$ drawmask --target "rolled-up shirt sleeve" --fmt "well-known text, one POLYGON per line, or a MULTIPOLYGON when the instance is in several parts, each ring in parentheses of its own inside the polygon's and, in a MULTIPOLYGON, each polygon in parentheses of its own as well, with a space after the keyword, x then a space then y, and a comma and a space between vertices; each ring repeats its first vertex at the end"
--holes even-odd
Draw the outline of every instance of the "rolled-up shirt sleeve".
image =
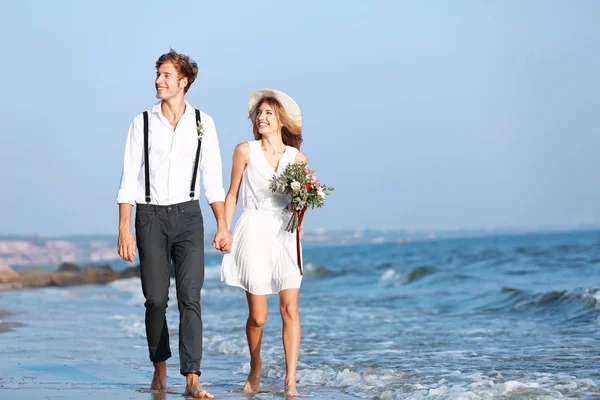
POLYGON ((209 204, 216 202, 224 202, 225 198, 225 191, 223 186, 221 153, 215 126, 214 121, 211 117, 206 116, 205 128, 205 134, 202 140, 202 155, 200 164, 200 168, 202 173, 201 177, 206 199, 209 204))
POLYGON ((143 158, 143 139, 140 127, 141 122, 137 116, 130 126, 127 137, 125 147, 124 160, 121 177, 120 186, 117 197, 117 202, 135 205, 137 197, 138 181, 139 174, 142 166, 143 158))

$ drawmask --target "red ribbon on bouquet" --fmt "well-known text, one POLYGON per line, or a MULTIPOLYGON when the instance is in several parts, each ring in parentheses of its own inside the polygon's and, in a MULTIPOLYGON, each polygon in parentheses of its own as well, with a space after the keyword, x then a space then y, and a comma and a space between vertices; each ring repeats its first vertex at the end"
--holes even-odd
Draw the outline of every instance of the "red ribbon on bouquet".
POLYGON ((298 226, 296 230, 296 237, 297 255, 297 259, 298 265, 300 272, 301 275, 303 275, 301 258, 300 241, 300 232, 304 214, 306 210, 306 208, 305 208, 299 211, 299 217, 298 226))

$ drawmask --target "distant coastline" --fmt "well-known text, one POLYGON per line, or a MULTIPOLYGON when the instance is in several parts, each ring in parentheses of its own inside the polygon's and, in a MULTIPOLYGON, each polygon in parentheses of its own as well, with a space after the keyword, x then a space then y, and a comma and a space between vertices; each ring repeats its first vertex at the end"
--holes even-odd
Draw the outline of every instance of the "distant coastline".
MULTIPOLYGON (((0 264, 12 267, 41 267, 61 264, 65 262, 95 264, 105 264, 120 260, 116 252, 117 237, 113 235, 51 236, 37 235, 16 235, 6 234, 0 236, 0 264)), ((590 226, 584 226, 575 228, 554 228, 486 230, 424 231, 396 230, 377 230, 373 229, 351 230, 336 230, 328 231, 320 229, 305 232, 302 240, 304 248, 348 246, 375 244, 406 244, 423 241, 486 237, 540 234, 557 234, 571 232, 579 232, 600 231, 600 227, 590 226)), ((212 232, 207 232, 205 246, 207 254, 216 253, 211 246, 212 232)))

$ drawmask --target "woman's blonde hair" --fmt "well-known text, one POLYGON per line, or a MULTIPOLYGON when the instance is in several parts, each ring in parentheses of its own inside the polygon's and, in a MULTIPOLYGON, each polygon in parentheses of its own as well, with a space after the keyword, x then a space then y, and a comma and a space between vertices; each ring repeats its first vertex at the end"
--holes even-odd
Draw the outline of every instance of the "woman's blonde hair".
POLYGON ((258 132, 258 128, 256 120, 257 110, 265 103, 273 109, 276 117, 283 124, 281 133, 282 133, 283 144, 294 147, 300 150, 300 146, 303 140, 302 135, 302 127, 289 117, 284 108, 276 98, 265 96, 258 101, 249 116, 252 122, 254 138, 257 140, 261 139, 262 135, 258 132))

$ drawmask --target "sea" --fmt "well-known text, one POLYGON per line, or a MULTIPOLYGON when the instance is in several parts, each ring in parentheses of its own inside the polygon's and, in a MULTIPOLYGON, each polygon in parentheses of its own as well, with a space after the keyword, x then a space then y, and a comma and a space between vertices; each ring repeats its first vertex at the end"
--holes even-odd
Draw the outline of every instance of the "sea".
MULTIPOLYGON (((297 379, 301 395, 317 399, 600 399, 600 231, 514 234, 510 235, 312 248, 304 249, 305 273, 300 294, 302 336, 297 379)), ((0 308, 14 312, 9 318, 24 325, 0 335, 0 399, 54 399, 105 398, 162 400, 181 398, 185 385, 178 371, 178 319, 175 286, 172 281, 167 315, 173 356, 168 362, 168 393, 159 395, 148 390, 152 374, 145 338, 143 297, 138 277, 100 285, 0 291, 0 308)), ((241 393, 250 366, 245 334, 247 307, 244 292, 220 282, 220 255, 206 254, 206 279, 202 292, 202 314, 204 325, 204 346, 201 382, 219 399, 283 399, 284 362, 278 296, 269 296, 269 311, 262 344, 263 372, 262 390, 254 396, 241 393)), ((115 263, 115 268, 125 268, 125 263, 115 263)))

